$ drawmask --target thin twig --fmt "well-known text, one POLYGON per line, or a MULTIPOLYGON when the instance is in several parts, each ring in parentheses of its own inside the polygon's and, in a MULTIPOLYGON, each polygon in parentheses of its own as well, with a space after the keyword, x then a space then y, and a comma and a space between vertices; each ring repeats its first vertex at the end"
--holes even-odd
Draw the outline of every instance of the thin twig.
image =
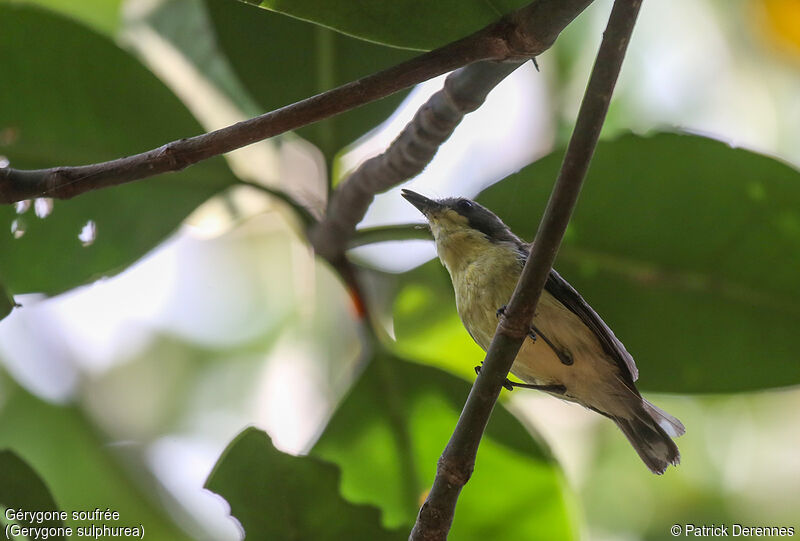
POLYGON ((563 163, 520 280, 499 324, 480 373, 471 391, 452 436, 439 461, 435 481, 410 536, 411 541, 440 541, 446 539, 461 489, 471 476, 479 443, 503 383, 526 336, 540 295, 566 229, 597 142, 642 0, 616 0, 595 63, 563 163))
POLYGON ((317 221, 310 210, 298 202, 290 195, 283 190, 255 182, 240 179, 236 181, 236 185, 249 187, 264 193, 279 200, 294 210, 297 217, 302 223, 305 228, 309 228, 317 221))
POLYGON ((349 243, 348 247, 352 248, 380 242, 408 240, 432 240, 430 228, 427 224, 417 223, 409 223, 369 227, 356 230, 349 243))
POLYGON ((484 102, 489 92, 525 61, 549 48, 563 29, 589 4, 592 0, 537 0, 506 17, 499 24, 506 24, 509 30, 505 34, 512 49, 519 51, 528 51, 528 57, 514 62, 479 62, 465 67, 449 75, 442 89, 433 95, 417 112, 414 118, 383 153, 364 162, 344 181, 332 196, 325 218, 311 231, 310 240, 318 254, 329 260, 339 258, 349 245, 356 226, 363 218, 375 195, 419 174, 432 159, 443 142, 447 140, 466 114, 475 110, 484 102))
MULTIPOLYGON (((543 13, 557 20, 562 10, 559 0, 540 0, 515 12, 467 37, 377 73, 257 117, 208 133, 171 142, 150 151, 106 162, 81 166, 66 166, 35 170, 20 170, 12 168, 0 168, 0 203, 9 203, 44 195, 59 199, 67 199, 89 191, 130 182, 168 172, 178 171, 198 162, 329 117, 381 98, 454 69, 482 60, 502 61, 527 58, 545 49, 553 38, 549 23, 536 22, 539 33, 531 33, 519 23, 527 20, 527 11, 542 11, 536 4, 553 4, 552 13, 543 13)), ((565 3, 587 3, 591 0, 571 0, 565 3)))

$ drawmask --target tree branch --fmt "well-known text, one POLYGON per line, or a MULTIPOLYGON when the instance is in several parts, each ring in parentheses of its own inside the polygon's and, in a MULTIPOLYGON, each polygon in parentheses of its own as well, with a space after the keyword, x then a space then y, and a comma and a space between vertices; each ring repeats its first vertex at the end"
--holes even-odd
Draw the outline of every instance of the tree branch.
POLYGON ((10 203, 44 195, 59 199, 67 199, 86 192, 154 176, 163 173, 181 170, 198 162, 329 117, 381 98, 451 70, 482 60, 512 60, 530 57, 547 48, 556 37, 548 21, 536 21, 533 34, 521 22, 530 20, 530 13, 551 17, 557 21, 564 10, 559 4, 588 4, 589 0, 539 0, 512 13, 472 35, 380 72, 254 118, 208 133, 171 142, 147 152, 102 163, 82 166, 66 166, 35 170, 0 169, 0 203, 10 203), (551 8, 542 11, 538 4, 545 4, 551 8))
POLYGON ((406 224, 398 224, 370 227, 356 230, 347 248, 353 248, 370 244, 390 241, 409 240, 431 240, 432 236, 430 228, 427 224, 417 223, 410 223, 406 224))
POLYGON ((364 162, 346 179, 333 195, 324 218, 310 233, 310 240, 318 254, 329 260, 340 258, 348 246, 356 226, 363 218, 375 195, 419 174, 431 160, 443 142, 448 139, 465 115, 477 109, 485 100, 489 92, 529 58, 539 54, 550 47, 560 33, 593 0, 538 0, 509 15, 497 24, 506 26, 505 36, 514 51, 528 51, 528 56, 512 63, 476 62, 453 73, 446 79, 443 89, 434 94, 417 112, 414 118, 383 153, 364 162))
POLYGON ((610 100, 642 0, 616 0, 601 44, 563 163, 521 277, 494 336, 481 371, 468 397, 453 434, 439 461, 434 483, 410 536, 411 541, 445 540, 450 529, 459 493, 472 474, 479 443, 503 383, 526 336, 540 296, 575 205, 607 112, 610 100))
POLYGON ((495 63, 489 62, 480 62, 461 69, 448 76, 442 89, 437 92, 421 107, 399 135, 383 153, 365 161, 347 178, 333 194, 325 216, 317 226, 311 230, 310 239, 319 256, 329 259, 339 257, 347 248, 356 226, 363 218, 375 195, 392 187, 420 173, 432 159, 443 142, 448 139, 466 114, 475 110, 482 104, 490 91, 524 62, 495 63))

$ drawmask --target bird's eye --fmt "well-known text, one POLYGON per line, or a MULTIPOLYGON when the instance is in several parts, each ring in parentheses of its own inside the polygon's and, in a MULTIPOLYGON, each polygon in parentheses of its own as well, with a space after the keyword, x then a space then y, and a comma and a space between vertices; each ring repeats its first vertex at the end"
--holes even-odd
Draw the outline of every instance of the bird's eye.
POLYGON ((456 205, 456 208, 461 211, 466 211, 470 210, 473 206, 472 202, 468 200, 464 199, 460 199, 456 205))

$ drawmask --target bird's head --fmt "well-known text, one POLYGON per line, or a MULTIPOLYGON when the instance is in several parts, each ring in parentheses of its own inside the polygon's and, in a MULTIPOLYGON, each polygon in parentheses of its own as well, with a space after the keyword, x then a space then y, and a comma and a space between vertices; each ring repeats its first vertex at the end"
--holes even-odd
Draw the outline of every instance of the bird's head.
POLYGON ((473 258, 480 251, 490 247, 500 245, 514 250, 525 245, 503 222, 498 216, 477 202, 464 198, 449 198, 434 200, 404 188, 401 195, 418 209, 427 219, 434 237, 439 257, 449 269, 473 258))

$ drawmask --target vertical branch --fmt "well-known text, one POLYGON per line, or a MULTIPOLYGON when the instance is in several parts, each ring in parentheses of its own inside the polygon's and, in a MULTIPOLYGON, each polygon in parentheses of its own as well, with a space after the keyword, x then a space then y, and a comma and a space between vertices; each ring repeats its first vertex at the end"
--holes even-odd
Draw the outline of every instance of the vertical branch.
POLYGON ((542 290, 553 263, 574 207, 591 160, 641 4, 641 0, 615 0, 614 4, 581 106, 573 133, 559 174, 521 277, 490 346, 481 371, 468 397, 452 436, 439 461, 433 486, 410 535, 412 541, 445 540, 452 523, 456 503, 461 490, 471 476, 479 443, 503 383, 526 336, 542 290))

